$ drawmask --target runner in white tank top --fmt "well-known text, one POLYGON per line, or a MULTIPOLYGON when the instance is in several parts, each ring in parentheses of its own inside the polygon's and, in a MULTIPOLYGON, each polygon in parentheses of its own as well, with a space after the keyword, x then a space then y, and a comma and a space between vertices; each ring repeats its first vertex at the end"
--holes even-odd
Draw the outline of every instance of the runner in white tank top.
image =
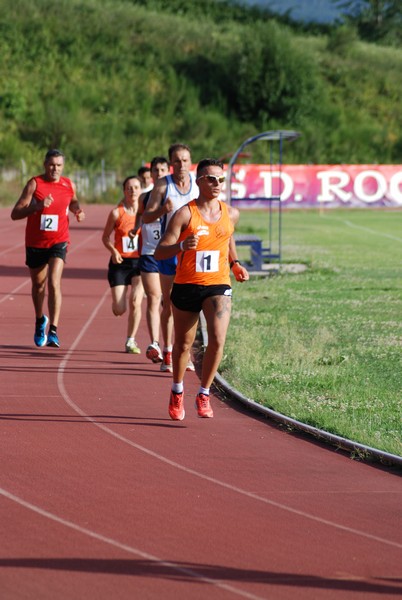
MULTIPOLYGON (((198 196, 199 191, 194 177, 190 172, 192 164, 190 148, 184 144, 172 144, 169 149, 169 159, 173 174, 168 175, 157 181, 151 193, 147 208, 143 214, 143 223, 151 223, 158 218, 162 218, 162 233, 165 226, 175 212, 190 201, 198 196)), ((158 261, 163 301, 161 317, 161 326, 164 343, 164 359, 161 365, 161 371, 172 371, 171 353, 173 330, 173 320, 170 296, 175 274, 177 260, 175 256, 171 259, 158 261)), ((188 369, 194 370, 193 364, 189 360, 188 369)))
MULTIPOLYGON (((154 363, 161 363, 163 359, 162 351, 159 345, 160 335, 160 309, 162 292, 161 289, 158 265, 153 255, 157 244, 161 236, 161 220, 159 218, 149 223, 141 223, 141 255, 139 261, 142 282, 146 293, 147 306, 146 313, 147 324, 150 337, 150 343, 147 348, 146 353, 146 357, 154 363)), ((164 178, 169 172, 169 164, 166 158, 162 156, 155 156, 151 161, 150 169, 154 185, 160 178, 164 178)), ((139 214, 141 215, 146 210, 150 197, 150 192, 141 195, 140 200, 139 214)))
POLYGON ((180 208, 192 200, 198 197, 199 191, 198 185, 196 183, 194 174, 189 172, 190 184, 188 191, 183 192, 176 186, 173 175, 166 175, 166 181, 167 183, 165 196, 163 203, 168 199, 172 202, 172 208, 170 212, 166 213, 162 219, 162 233, 164 232, 173 214, 180 208))

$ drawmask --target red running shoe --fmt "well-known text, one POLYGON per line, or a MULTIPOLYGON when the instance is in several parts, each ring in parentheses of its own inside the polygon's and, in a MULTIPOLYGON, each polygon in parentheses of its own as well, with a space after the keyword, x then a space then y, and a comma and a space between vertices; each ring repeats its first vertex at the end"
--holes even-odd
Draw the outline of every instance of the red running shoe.
POLYGON ((196 403, 196 407, 198 414, 198 416, 204 418, 213 418, 213 411, 210 402, 209 396, 201 393, 197 395, 195 405, 196 403))
POLYGON ((184 393, 176 393, 171 390, 169 405, 169 415, 172 420, 179 420, 179 421, 183 420, 185 416, 184 403, 184 393))
POLYGON ((173 372, 172 361, 172 353, 168 351, 163 351, 163 359, 161 364, 160 369, 163 372, 173 372))

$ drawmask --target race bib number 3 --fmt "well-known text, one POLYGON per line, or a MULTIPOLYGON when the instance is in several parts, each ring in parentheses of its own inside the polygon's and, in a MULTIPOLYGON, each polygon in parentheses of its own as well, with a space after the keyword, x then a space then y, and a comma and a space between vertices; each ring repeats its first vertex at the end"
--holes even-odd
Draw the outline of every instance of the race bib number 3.
POLYGON ((219 251, 196 251, 196 272, 217 272, 219 269, 219 251))
POLYGON ((138 235, 133 238, 131 238, 128 236, 124 236, 122 239, 122 244, 123 252, 125 253, 129 253, 134 252, 138 250, 138 235))
POLYGON ((152 235, 154 240, 159 240, 161 236, 161 227, 160 223, 153 223, 152 226, 152 235))
POLYGON ((57 215, 43 214, 41 216, 40 225, 40 229, 44 231, 57 231, 58 229, 59 216, 57 215))

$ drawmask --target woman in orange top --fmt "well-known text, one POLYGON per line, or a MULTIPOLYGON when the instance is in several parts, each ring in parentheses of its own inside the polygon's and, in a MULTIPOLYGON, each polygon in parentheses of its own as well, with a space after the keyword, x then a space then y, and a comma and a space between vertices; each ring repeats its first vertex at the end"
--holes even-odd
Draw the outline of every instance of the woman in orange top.
POLYGON ((239 217, 239 211, 219 200, 224 179, 222 162, 212 159, 204 159, 198 164, 196 181, 200 190, 199 197, 178 210, 169 222, 168 226, 155 251, 155 259, 162 260, 178 255, 178 263, 171 296, 173 308, 175 341, 173 347, 173 383, 169 404, 169 415, 174 420, 181 420, 185 417, 184 404, 183 380, 188 358, 189 351, 194 341, 200 312, 203 311, 207 323, 208 345, 203 359, 201 385, 196 398, 197 413, 201 417, 212 417, 213 413, 209 398, 209 391, 222 357, 227 330, 230 319, 232 290, 230 283, 230 267, 237 281, 242 282, 249 279, 248 271, 238 261, 234 239, 232 234, 239 217))
POLYGON ((127 295, 128 287, 131 286, 131 293, 128 305, 129 315, 128 313, 127 335, 125 351, 129 353, 140 354, 141 351, 136 342, 135 338, 141 319, 141 305, 144 293, 139 270, 139 251, 138 246, 139 230, 135 237, 130 237, 129 233, 134 227, 138 210, 139 197, 142 191, 140 178, 134 175, 126 178, 123 184, 124 198, 109 214, 102 237, 102 242, 111 254, 108 269, 108 279, 112 294, 112 310, 115 316, 122 316, 127 311, 127 295), (114 243, 109 239, 114 231, 114 243))

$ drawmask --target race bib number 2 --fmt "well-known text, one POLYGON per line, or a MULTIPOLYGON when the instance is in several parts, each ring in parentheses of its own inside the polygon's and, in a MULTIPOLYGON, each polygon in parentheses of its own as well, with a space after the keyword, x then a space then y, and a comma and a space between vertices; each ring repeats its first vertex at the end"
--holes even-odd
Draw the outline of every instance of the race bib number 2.
POLYGON ((219 271, 219 251, 196 251, 196 272, 215 272, 219 271))
POLYGON ((58 215, 42 214, 41 216, 40 225, 40 229, 44 231, 57 231, 58 229, 58 223, 59 217, 58 215))

